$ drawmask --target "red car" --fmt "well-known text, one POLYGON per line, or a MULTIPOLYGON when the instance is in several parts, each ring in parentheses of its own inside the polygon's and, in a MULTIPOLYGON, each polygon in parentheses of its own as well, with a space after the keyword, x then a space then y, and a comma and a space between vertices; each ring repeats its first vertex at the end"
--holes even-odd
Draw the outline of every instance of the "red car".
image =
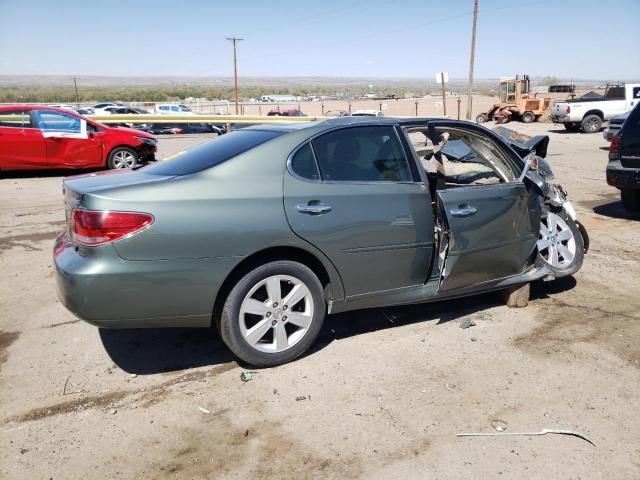
POLYGON ((36 169, 91 168, 108 168, 112 169, 131 168, 137 164, 154 160, 157 142, 154 136, 148 133, 133 129, 107 126, 85 118, 73 112, 53 107, 40 106, 14 105, 12 106, 0 106, 0 171, 36 169))

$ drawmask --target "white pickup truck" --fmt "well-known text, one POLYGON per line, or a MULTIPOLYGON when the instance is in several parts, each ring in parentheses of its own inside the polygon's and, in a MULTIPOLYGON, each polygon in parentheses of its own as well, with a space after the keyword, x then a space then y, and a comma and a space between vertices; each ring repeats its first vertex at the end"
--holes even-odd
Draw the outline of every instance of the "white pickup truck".
POLYGON ((603 122, 614 116, 629 112, 640 99, 640 83, 608 85, 603 97, 587 98, 583 97, 575 99, 555 102, 551 110, 551 118, 554 123, 563 123, 567 131, 577 131, 581 130, 586 133, 592 133, 600 131, 603 122))

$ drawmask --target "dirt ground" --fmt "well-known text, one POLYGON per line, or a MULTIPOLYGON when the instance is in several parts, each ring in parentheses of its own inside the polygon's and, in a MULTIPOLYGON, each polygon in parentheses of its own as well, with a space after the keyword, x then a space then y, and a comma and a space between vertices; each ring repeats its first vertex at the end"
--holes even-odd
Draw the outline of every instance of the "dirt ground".
MULTIPOLYGON (((592 238, 583 268, 574 278, 534 285, 528 308, 507 309, 497 294, 403 308, 369 310, 329 317, 315 349, 294 363, 257 372, 247 384, 239 380, 242 370, 213 331, 188 329, 103 331, 75 319, 56 299, 51 248, 64 219, 59 173, 9 175, 0 179, 0 477, 10 479, 237 479, 252 478, 481 479, 640 479, 640 425, 637 406, 640 393, 640 219, 623 211, 617 191, 605 184, 606 144, 601 135, 570 134, 551 124, 511 124, 526 133, 550 133, 549 160, 592 238), (575 437, 558 435, 457 438, 460 432, 493 432, 491 422, 498 419, 507 423, 507 432, 527 432, 550 428, 578 430, 596 446, 575 437), (472 319, 477 325, 465 330, 458 327, 461 320, 472 319)), ((161 156, 166 157, 200 141, 203 137, 161 139, 161 156)))

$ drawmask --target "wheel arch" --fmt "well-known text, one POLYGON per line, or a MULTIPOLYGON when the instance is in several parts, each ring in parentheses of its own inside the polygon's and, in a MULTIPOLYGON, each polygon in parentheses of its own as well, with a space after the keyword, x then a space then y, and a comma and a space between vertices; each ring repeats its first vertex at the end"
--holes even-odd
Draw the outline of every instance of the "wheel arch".
POLYGON ((599 116, 601 120, 604 120, 604 115, 602 111, 597 109, 592 109, 588 111, 583 115, 583 119, 590 115, 595 115, 599 116))
POLYGON ((331 266, 327 266, 317 255, 297 246, 278 246, 264 249, 256 252, 246 257, 228 274, 217 293, 213 308, 213 324, 217 323, 229 293, 237 282, 252 269, 269 262, 283 260, 296 261, 310 268, 319 279, 325 291, 328 300, 340 300, 344 297, 342 284, 337 271, 331 266))

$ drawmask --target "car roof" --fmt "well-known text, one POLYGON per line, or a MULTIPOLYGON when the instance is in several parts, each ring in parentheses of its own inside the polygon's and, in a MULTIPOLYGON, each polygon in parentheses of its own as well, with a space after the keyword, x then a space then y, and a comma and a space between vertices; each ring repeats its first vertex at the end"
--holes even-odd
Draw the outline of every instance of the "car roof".
POLYGON ((276 122, 249 126, 242 129, 270 131, 277 131, 285 133, 297 131, 309 128, 313 128, 319 131, 326 130, 341 126, 351 126, 356 125, 363 126, 367 125, 371 126, 382 125, 408 125, 422 122, 438 120, 450 120, 440 117, 385 117, 363 116, 346 116, 342 117, 333 117, 317 121, 276 122))
POLYGON ((0 111, 15 110, 17 109, 29 111, 36 110, 50 110, 68 114, 71 110, 65 108, 53 107, 46 105, 38 105, 30 104, 32 105, 17 104, 12 105, 4 105, 0 106, 0 111))

